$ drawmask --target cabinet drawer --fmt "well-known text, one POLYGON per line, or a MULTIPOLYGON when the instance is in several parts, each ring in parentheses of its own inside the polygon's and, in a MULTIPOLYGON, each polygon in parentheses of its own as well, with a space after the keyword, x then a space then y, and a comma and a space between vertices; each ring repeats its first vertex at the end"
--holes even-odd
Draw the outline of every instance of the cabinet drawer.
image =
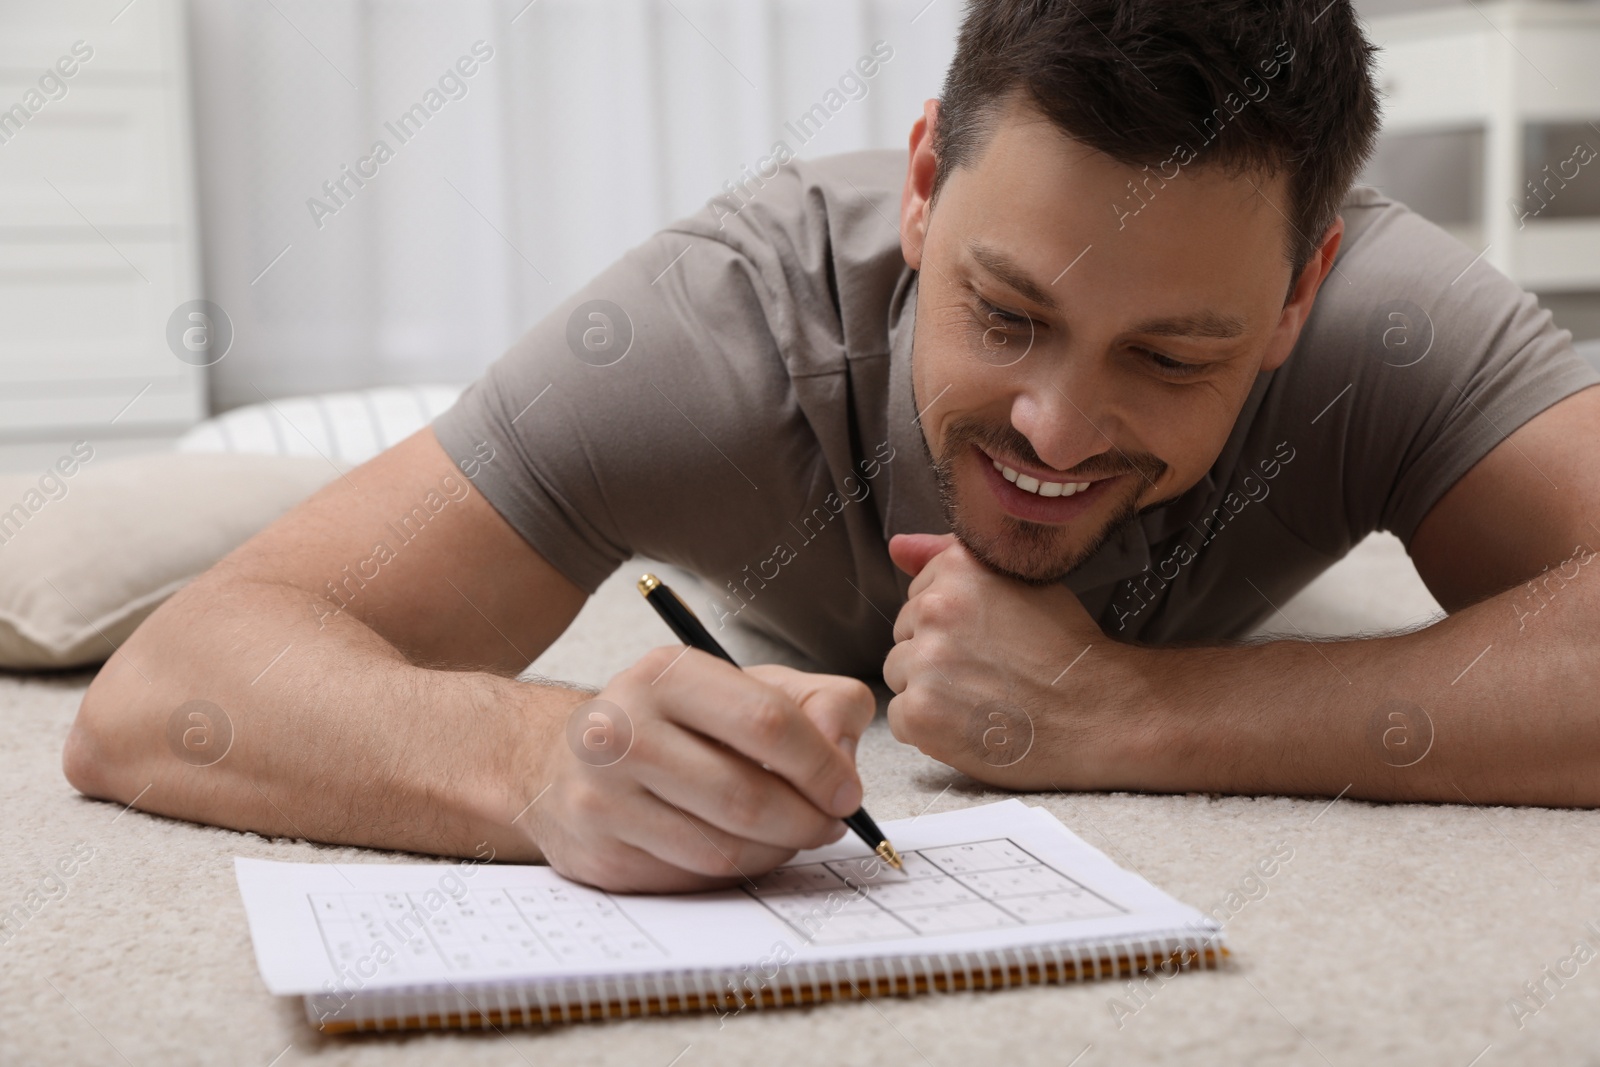
MULTIPOLYGON (((188 214, 177 198, 190 189, 189 175, 175 172, 184 155, 173 115, 180 114, 170 89, 158 85, 114 86, 75 83, 64 98, 50 102, 19 126, 0 109, 0 227, 41 226, 86 229, 84 218, 98 228, 133 226, 169 228, 163 233, 146 233, 145 237, 187 238, 176 229, 188 214)), ((0 76, 0 108, 19 98, 25 84, 0 76)))
POLYGON ((83 70, 149 72, 172 69, 181 57, 172 55, 174 14, 170 0, 138 0, 120 11, 127 0, 5 0, 0 6, 0 71, 35 79, 64 55, 70 55, 72 45, 81 39, 94 51, 83 70))
POLYGON ((187 250, 167 242, 118 242, 118 251, 99 241, 93 244, 0 242, 0 337, 0 393, 72 390, 98 382, 172 382, 193 380, 195 368, 179 360, 167 346, 166 323, 176 306, 195 297, 196 280, 188 268, 187 250))

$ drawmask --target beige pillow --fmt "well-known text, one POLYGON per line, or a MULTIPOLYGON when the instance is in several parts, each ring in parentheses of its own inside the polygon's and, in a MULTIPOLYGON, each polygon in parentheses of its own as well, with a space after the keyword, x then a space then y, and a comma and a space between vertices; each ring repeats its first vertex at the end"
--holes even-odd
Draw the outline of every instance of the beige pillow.
POLYGON ((36 474, 0 475, 0 669, 72 668, 102 662, 167 597, 339 473, 323 459, 235 454, 155 454, 120 460, 96 459, 91 444, 80 442, 47 469, 36 474))

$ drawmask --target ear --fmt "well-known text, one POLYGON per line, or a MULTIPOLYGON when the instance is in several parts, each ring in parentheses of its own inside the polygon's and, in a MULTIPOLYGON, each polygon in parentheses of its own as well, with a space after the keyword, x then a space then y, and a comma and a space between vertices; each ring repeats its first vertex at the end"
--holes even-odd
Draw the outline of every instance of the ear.
POLYGON ((1324 234, 1317 248, 1300 273, 1289 300, 1284 307, 1278 324, 1263 355, 1261 371, 1274 371, 1285 362, 1293 348, 1310 313, 1317 293, 1330 272, 1342 240, 1344 220, 1337 215, 1324 234))
POLYGON ((903 190, 900 221, 902 252, 907 266, 919 270, 930 210, 936 163, 933 151, 933 135, 938 122, 939 100, 930 99, 925 102, 922 116, 917 119, 911 130, 908 170, 903 190))

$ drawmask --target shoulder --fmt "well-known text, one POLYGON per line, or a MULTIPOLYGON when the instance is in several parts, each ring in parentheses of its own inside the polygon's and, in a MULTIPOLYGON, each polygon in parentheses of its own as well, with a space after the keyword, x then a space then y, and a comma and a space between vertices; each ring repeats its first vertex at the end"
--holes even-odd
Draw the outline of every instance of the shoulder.
POLYGON ((736 244, 748 241, 765 242, 801 231, 836 228, 842 222, 863 220, 893 203, 895 209, 885 212, 891 221, 898 212, 899 195, 906 172, 907 154, 904 150, 866 150, 807 159, 797 158, 781 140, 768 154, 742 166, 738 174, 728 177, 702 208, 673 224, 670 228, 714 237, 736 244))
POLYGON ((1310 458, 1304 471, 1315 481, 1304 494, 1285 494, 1276 502, 1286 522, 1314 543, 1336 552, 1373 529, 1390 529, 1406 538, 1433 501, 1497 440, 1586 379, 1566 331, 1558 328, 1537 299, 1488 263, 1485 249, 1469 247, 1433 223, 1373 188, 1355 187, 1341 209, 1347 236, 1290 358, 1274 375, 1256 419, 1261 432, 1288 439, 1310 458))
POLYGON ((897 219, 908 154, 901 150, 871 150, 807 159, 794 158, 780 141, 769 154, 744 165, 701 209, 672 223, 666 230, 719 242, 749 262, 770 297, 771 329, 797 375, 840 367, 830 356, 887 353, 891 303, 909 271, 901 252, 897 219))
POLYGON ((1491 265, 1485 248, 1468 247, 1439 226, 1373 188, 1353 188, 1340 212, 1346 223, 1346 238, 1282 376, 1293 389, 1279 389, 1277 401, 1309 406, 1327 402, 1318 387, 1345 388, 1391 417, 1439 415, 1459 405, 1462 391, 1487 371, 1527 374, 1545 362, 1571 353, 1570 334, 1557 328, 1537 299, 1491 265))

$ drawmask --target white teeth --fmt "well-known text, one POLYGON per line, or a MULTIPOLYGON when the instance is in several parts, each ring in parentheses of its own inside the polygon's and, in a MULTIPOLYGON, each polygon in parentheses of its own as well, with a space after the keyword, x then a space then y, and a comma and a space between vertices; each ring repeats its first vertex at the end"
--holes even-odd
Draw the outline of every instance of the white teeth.
POLYGON ((1008 480, 1013 480, 1017 488, 1044 497, 1071 496, 1087 487, 1088 483, 1076 483, 1042 482, 1030 475, 1019 475, 1009 468, 1005 468, 1004 474, 1008 480))
POLYGON ((1043 482, 1031 476, 1022 474, 999 461, 992 459, 993 466, 1008 481, 1012 482, 1020 489, 1044 497, 1070 496, 1089 488, 1091 482, 1043 482))

